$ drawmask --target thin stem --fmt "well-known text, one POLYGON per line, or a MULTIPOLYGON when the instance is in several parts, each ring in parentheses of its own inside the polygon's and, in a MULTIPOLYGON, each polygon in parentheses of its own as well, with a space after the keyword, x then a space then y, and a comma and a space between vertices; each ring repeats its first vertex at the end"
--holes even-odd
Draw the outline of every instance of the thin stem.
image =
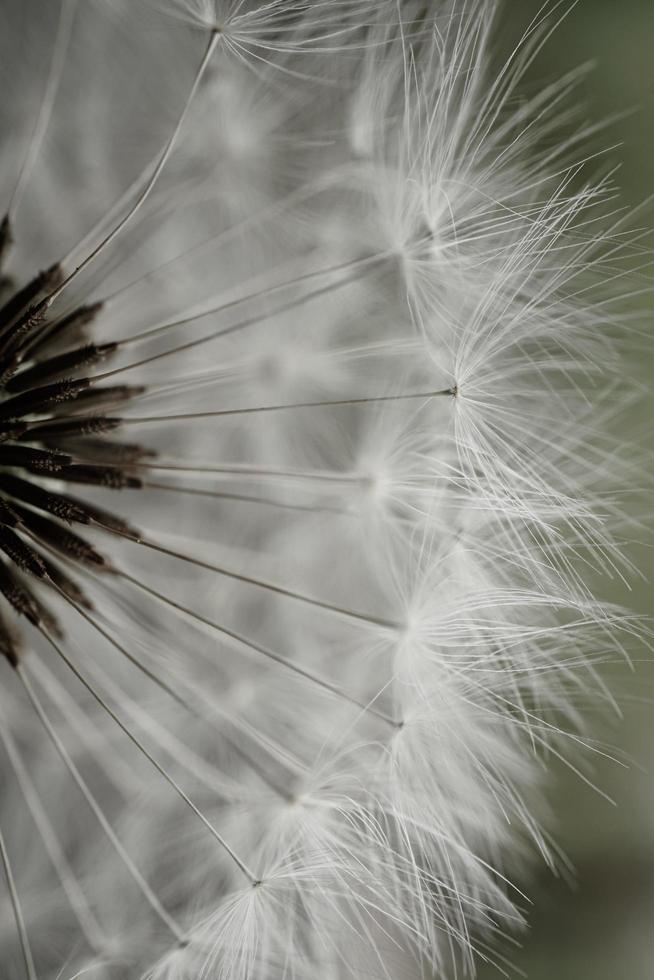
POLYGON ((395 621, 348 609, 263 580, 240 573, 226 567, 201 560, 161 545, 142 537, 137 538, 119 531, 114 531, 117 535, 143 547, 232 579, 267 590, 275 594, 307 604, 341 616, 374 625, 394 632, 402 630, 402 624, 395 621))
MULTIPOLYGON (((190 392, 197 394, 199 388, 214 384, 218 380, 233 380, 242 376, 251 376, 258 373, 255 359, 246 350, 243 356, 237 356, 230 360, 220 358, 220 364, 212 368, 170 377, 160 381, 149 379, 146 391, 141 396, 140 401, 173 393, 190 392)), ((367 344, 362 343, 351 346, 340 346, 322 352, 325 361, 330 363, 347 362, 351 364, 360 359, 383 357, 390 363, 391 357, 400 372, 400 357, 414 358, 421 353, 416 341, 406 338, 403 340, 374 342, 367 344)))
POLYGON ((66 56, 71 34, 77 0, 62 0, 60 8, 59 21, 44 93, 39 112, 23 162, 19 176, 8 207, 8 213, 11 219, 15 218, 40 150, 49 124, 66 60, 66 56))
POLYGON ((102 726, 93 724, 86 711, 83 710, 45 661, 40 660, 38 678, 42 689, 47 691, 48 697, 66 723, 74 744, 93 754, 97 764, 112 793, 125 802, 140 788, 138 775, 118 753, 103 753, 106 735, 102 726))
POLYGON ((40 632, 49 643, 69 669, 100 706, 111 718, 137 749, 169 784, 236 864, 246 877, 253 883, 259 879, 249 869, 211 823, 192 801, 176 781, 152 755, 95 689, 49 633, 42 628, 40 632))
POLYGON ((307 504, 295 504, 260 496, 209 490, 184 486, 177 486, 155 482, 143 481, 142 486, 145 488, 213 499, 248 503, 295 511, 315 513, 334 513, 344 516, 348 516, 349 512, 343 509, 307 504))
POLYGON ((337 697, 373 715, 394 727, 398 724, 390 716, 351 695, 341 688, 280 654, 249 639, 243 635, 197 613, 160 592, 146 585, 128 573, 119 571, 120 576, 142 591, 185 615, 258 654, 300 676, 337 697))
MULTIPOLYGON (((213 724, 215 711, 213 707, 207 715, 207 707, 203 702, 191 704, 169 685, 143 664, 120 643, 77 603, 51 580, 50 584, 68 604, 72 606, 100 635, 145 676, 183 708, 195 716, 199 708, 205 717, 213 724)), ((278 784, 264 768, 236 742, 222 731, 221 736, 234 752, 244 760, 271 790, 283 799, 290 799, 290 793, 278 784)), ((250 736, 268 752, 272 753, 273 760, 279 765, 280 758, 286 759, 285 765, 295 778, 302 767, 295 763, 291 763, 283 752, 252 730, 248 729, 250 736)), ((42 548, 61 559, 54 549, 46 545, 29 532, 25 532, 42 548)), ((237 728, 242 722, 238 723, 223 711, 217 712, 229 723, 237 728)), ((129 581, 130 577, 114 568, 106 568, 129 581)), ((167 598, 151 593, 165 602, 167 598)), ((75 564, 67 560, 65 564, 75 564)), ((41 670, 45 670, 45 666, 41 664, 41 670)), ((175 606, 171 599, 169 605, 175 606)), ((197 697, 197 691, 192 693, 197 697)), ((69 712, 64 712, 68 717, 69 712)))
MULTIPOLYGON (((244 797, 243 784, 235 777, 230 779, 226 773, 220 771, 210 762, 188 746, 173 731, 170 713, 166 711, 160 722, 152 713, 143 711, 143 702, 136 701, 127 690, 113 680, 110 673, 111 665, 106 670, 98 662, 92 661, 87 664, 87 672, 104 690, 129 718, 135 729, 147 733, 170 758, 196 781, 212 793, 213 799, 220 803, 229 803, 244 797)), ((184 726, 181 734, 187 734, 184 726)), ((197 717, 197 710, 193 715, 197 717)))
POLYGON ((73 912, 90 947, 94 952, 99 953, 104 945, 105 940, 98 922, 90 908, 67 859, 49 818, 42 804, 30 775, 21 758, 14 740, 5 726, 0 726, 0 737, 26 803, 73 912))
MULTIPOLYGON (((213 723, 213 715, 207 716, 205 705, 191 704, 168 684, 142 663, 98 623, 80 606, 53 583, 51 583, 65 600, 112 646, 146 677, 191 715, 196 716, 199 708, 207 719, 213 723)), ((288 792, 279 786, 261 766, 240 746, 233 739, 221 731, 221 736, 230 747, 234 751, 239 755, 276 794, 283 798, 288 798, 288 792)), ((218 712, 230 723, 236 727, 234 720, 222 712, 218 712)), ((293 767, 294 775, 297 767, 293 767)), ((278 761, 276 754, 274 758, 278 761)))
POLYGON ((176 124, 149 178, 133 204, 126 213, 100 242, 46 298, 45 303, 48 307, 95 258, 105 250, 135 216, 145 202, 158 179, 170 155, 185 121, 208 64, 220 39, 220 33, 212 31, 203 56, 195 75, 194 80, 176 124))
MULTIPOLYGON (((147 182, 157 163, 158 154, 155 155, 134 179, 126 189, 102 215, 100 219, 91 227, 84 237, 75 243, 61 261, 62 266, 68 266, 77 251, 84 250, 87 246, 98 234, 102 234, 102 229, 111 225, 115 218, 125 206, 132 196, 138 189, 140 185, 147 182)), ((106 306, 106 298, 100 301, 106 306)))
POLYGON ((18 933, 27 980, 37 980, 37 976, 21 906, 3 834, 0 827, 0 856, 9 892, 14 917, 18 933))
MULTIPOLYGON (((182 698, 180 694, 143 664, 93 618, 86 612, 84 608, 64 593, 62 589, 58 588, 52 581, 51 584, 65 601, 69 603, 83 619, 97 631, 112 646, 145 676, 174 700, 182 707, 192 712, 192 707, 182 698)), ((51 643, 54 642, 49 638, 51 643)))
MULTIPOLYGON (((298 308, 310 301, 353 282, 360 277, 356 276, 343 279, 325 286, 320 287, 290 301, 265 314, 253 316, 199 338, 194 339, 169 349, 92 377, 93 382, 114 377, 132 369, 156 362, 183 352, 197 348, 212 341, 258 324, 271 318, 298 308)), ((161 326, 157 331, 183 325, 208 315, 209 311, 161 326)), ((119 346, 127 346, 131 341, 142 338, 129 339, 119 342, 119 346)))
MULTIPOLYGON (((214 234, 175 254, 161 263, 120 286, 110 293, 104 295, 103 302, 108 306, 130 289, 162 274, 172 265, 182 260, 187 260, 190 256, 212 244, 225 246, 235 239, 241 239, 246 232, 255 225, 259 229, 265 222, 283 215, 287 209, 309 197, 317 191, 310 183, 301 185, 262 209, 257 209, 255 214, 248 216, 225 229, 218 234, 214 234)), ((111 208, 114 214, 128 198, 130 190, 111 208)), ((245 296, 227 303, 227 307, 241 303, 254 296, 245 296)), ((156 157, 136 181, 137 184, 156 162, 156 157)), ((284 287, 285 283, 277 286, 269 287, 254 295, 264 295, 268 288, 274 290, 284 287)), ((322 271, 331 271, 329 267, 324 270, 317 270, 306 275, 310 278, 322 271)), ((334 266, 333 271, 337 270, 340 266, 334 266)), ((350 265, 352 259, 343 266, 350 265)), ((174 212, 174 206, 168 210, 174 212)), ((289 280, 292 284, 296 280, 289 280)))
POLYGON ((287 410, 342 406, 348 406, 423 399, 428 400, 435 397, 453 396, 454 390, 450 389, 403 394, 301 402, 262 406, 210 411, 211 412, 185 413, 163 416, 126 417, 121 420, 121 425, 126 426, 136 424, 190 420, 235 416, 262 413, 269 413, 287 410))
POLYGON ((101 808, 49 719, 23 667, 20 664, 14 669, 47 735, 86 801, 94 816, 134 882, 152 910, 180 944, 184 942, 184 934, 179 926, 165 909, 142 875, 117 837, 101 808))
POLYGON ((139 470, 213 474, 226 476, 245 477, 253 476, 258 478, 283 478, 334 483, 338 484, 342 483, 349 484, 360 482, 363 477, 357 473, 346 473, 332 472, 325 470, 304 470, 278 469, 259 467, 238 463, 213 466, 196 465, 191 463, 185 464, 163 460, 159 462, 130 462, 130 469, 139 470))
MULTIPOLYGON (((208 316, 222 313, 251 301, 269 296, 307 281, 337 272, 347 271, 377 264, 383 260, 390 253, 377 253, 361 259, 351 260, 302 274, 286 281, 262 288, 255 292, 242 296, 175 321, 166 322, 120 341, 120 347, 126 347, 147 340, 168 330, 191 323, 208 316)), ((341 285, 356 281, 358 277, 350 277, 321 289, 337 288, 341 285)), ((306 297, 310 298, 321 293, 312 291, 306 297)), ((284 312, 285 306, 279 311, 284 312)))

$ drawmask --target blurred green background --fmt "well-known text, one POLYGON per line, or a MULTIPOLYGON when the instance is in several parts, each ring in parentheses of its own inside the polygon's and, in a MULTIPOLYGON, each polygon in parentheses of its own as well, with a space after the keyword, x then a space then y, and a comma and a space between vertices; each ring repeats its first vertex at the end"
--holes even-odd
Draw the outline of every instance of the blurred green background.
MULTIPOLYGON (((615 808, 567 771, 554 771, 550 798, 553 811, 552 832, 575 867, 574 880, 564 880, 543 869, 525 887, 535 903, 519 950, 507 949, 508 960, 532 980, 654 980, 654 662, 641 650, 634 675, 625 668, 613 670, 612 684, 624 713, 623 721, 600 728, 600 737, 630 758, 629 769, 601 759, 592 777, 616 802, 615 808)), ((626 205, 636 206, 654 194, 654 0, 580 0, 546 45, 529 72, 527 86, 553 78, 589 60, 595 65, 578 92, 595 121, 622 113, 592 145, 616 146, 610 157, 623 165, 616 176, 626 205)), ((625 438, 648 446, 650 460, 654 458, 654 399, 651 394, 654 371, 654 348, 644 356, 635 343, 626 369, 648 388, 641 405, 623 422, 625 438)), ((623 603, 648 616, 653 609, 654 552, 643 542, 647 535, 634 532, 629 554, 645 576, 629 590, 619 583, 599 584, 603 597, 623 603)), ((511 44, 542 6, 541 0, 505 0, 500 19, 501 43, 511 44)), ((647 205, 632 219, 635 228, 654 228, 654 205, 647 205)), ((643 326, 650 329, 654 316, 654 293, 642 296, 643 326)), ((498 979, 497 969, 481 968, 480 980, 498 979)), ((640 500, 640 513, 649 508, 646 492, 640 500)), ((566 1, 554 18, 573 5, 566 1)))

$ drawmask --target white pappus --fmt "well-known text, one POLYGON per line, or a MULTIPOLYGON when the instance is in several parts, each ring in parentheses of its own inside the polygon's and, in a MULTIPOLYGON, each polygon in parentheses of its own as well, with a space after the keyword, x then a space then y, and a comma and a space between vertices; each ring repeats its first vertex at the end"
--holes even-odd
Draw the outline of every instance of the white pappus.
POLYGON ((632 616, 592 597, 590 573, 630 574, 617 542, 622 516, 611 495, 632 465, 610 438, 612 417, 624 403, 615 315, 641 253, 612 212, 613 183, 580 178, 589 126, 569 137, 576 73, 526 99, 518 97, 523 76, 556 21, 558 4, 540 14, 505 65, 494 64, 494 0, 87 0, 7 0, 0 15, 1 128, 0 467, 0 817, 2 978, 139 978, 143 980, 281 980, 455 976, 482 958, 502 961, 501 937, 524 921, 523 869, 535 849, 554 866, 560 857, 545 828, 542 786, 548 758, 559 758, 587 780, 596 745, 585 732, 584 707, 612 703, 598 667, 624 654, 639 630, 632 616))

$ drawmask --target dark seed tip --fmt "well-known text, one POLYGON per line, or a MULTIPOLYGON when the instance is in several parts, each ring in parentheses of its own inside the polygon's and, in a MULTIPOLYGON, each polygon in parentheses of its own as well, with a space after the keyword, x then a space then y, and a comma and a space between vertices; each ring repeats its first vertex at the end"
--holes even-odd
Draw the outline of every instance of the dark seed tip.
POLYGON ((15 670, 19 667, 19 657, 15 648, 6 646, 4 643, 0 643, 0 653, 2 653, 7 660, 11 667, 15 670))
POLYGON ((47 269, 45 273, 45 277, 49 285, 53 285, 56 283, 61 282, 64 274, 62 265, 58 262, 56 262, 47 269))
POLYGON ((11 221, 8 213, 6 213, 0 222, 0 250, 2 250, 8 246, 13 242, 13 238, 11 228, 11 221))

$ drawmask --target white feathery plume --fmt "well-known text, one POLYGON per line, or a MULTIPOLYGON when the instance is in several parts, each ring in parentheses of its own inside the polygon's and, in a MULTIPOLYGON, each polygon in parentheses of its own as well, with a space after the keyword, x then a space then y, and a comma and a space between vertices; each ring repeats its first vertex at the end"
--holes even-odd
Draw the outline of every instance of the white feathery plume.
POLYGON ((578 118, 568 106, 579 72, 525 100, 517 98, 524 73, 556 23, 558 4, 538 17, 503 68, 492 62, 497 5, 491 0, 163 0, 11 1, 2 9, 2 191, 0 333, 0 772, 0 862, 9 900, 0 906, 0 940, 11 977, 125 976, 151 980, 281 980, 457 976, 483 958, 502 964, 502 937, 523 922, 525 868, 534 849, 553 867, 561 860, 544 821, 543 774, 554 757, 592 784, 592 758, 605 751, 585 730, 588 707, 614 704, 600 665, 627 654, 641 627, 626 612, 593 598, 592 574, 632 575, 618 548, 620 474, 638 469, 611 437, 613 418, 629 400, 620 376, 616 310, 630 292, 629 270, 645 259, 611 212, 611 179, 581 182, 588 126, 569 138, 557 134, 578 118))

